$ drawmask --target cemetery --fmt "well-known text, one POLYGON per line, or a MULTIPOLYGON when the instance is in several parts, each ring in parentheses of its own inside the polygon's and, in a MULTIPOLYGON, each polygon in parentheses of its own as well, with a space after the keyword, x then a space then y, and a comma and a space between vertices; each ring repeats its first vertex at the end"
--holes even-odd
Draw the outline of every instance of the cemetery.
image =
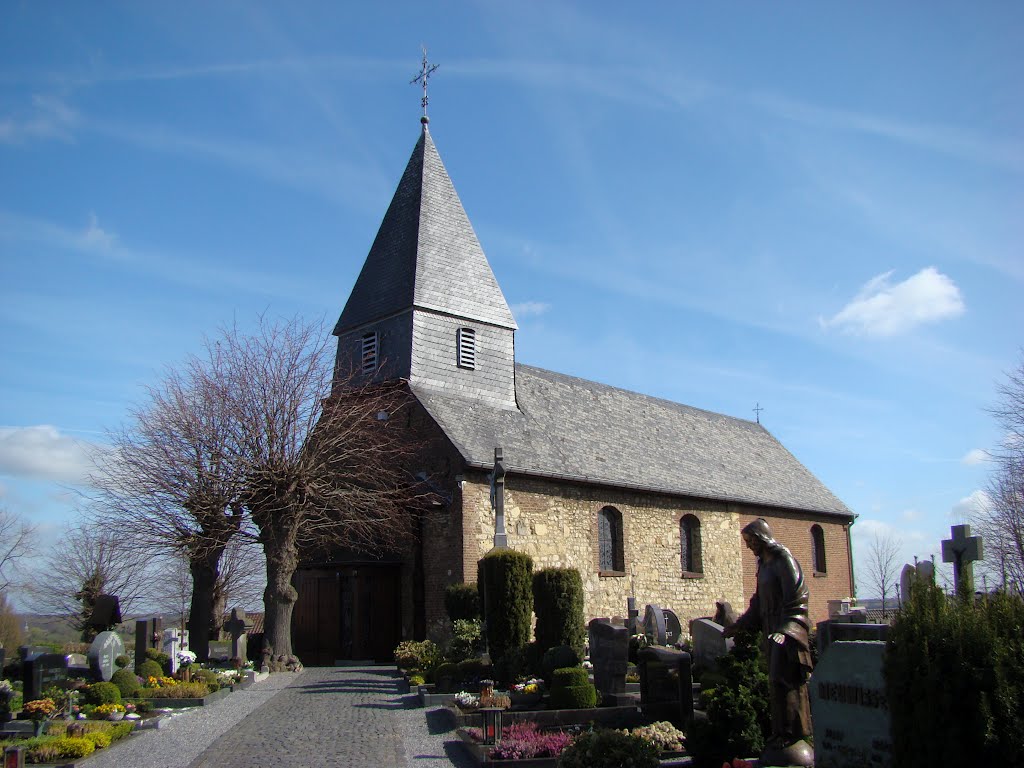
POLYGON ((177 627, 163 628, 160 617, 136 620, 135 644, 130 656, 121 635, 111 628, 122 622, 116 596, 102 596, 110 610, 94 613, 97 632, 85 653, 69 653, 45 646, 22 646, 12 660, 6 657, 6 649, 0 649, 0 666, 5 676, 0 681, 0 750, 5 756, 4 765, 47 764, 78 760, 131 735, 137 729, 159 728, 161 718, 175 709, 206 706, 267 676, 267 671, 255 672, 253 662, 247 660, 244 613, 236 608, 226 626, 231 638, 228 647, 232 655, 220 663, 198 664, 188 645, 188 631, 177 627))

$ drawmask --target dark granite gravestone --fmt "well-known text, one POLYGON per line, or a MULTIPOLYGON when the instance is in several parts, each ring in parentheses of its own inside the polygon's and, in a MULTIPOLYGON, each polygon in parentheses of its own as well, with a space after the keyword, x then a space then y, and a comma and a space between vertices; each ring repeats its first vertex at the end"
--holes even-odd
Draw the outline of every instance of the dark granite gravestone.
POLYGON ((858 768, 862 766, 885 768, 892 767, 891 717, 882 670, 885 643, 878 641, 839 641, 831 644, 821 657, 811 676, 809 688, 814 736, 814 765, 818 768, 858 768))
POLYGON ((87 656, 89 661, 89 665, 94 677, 100 681, 109 681, 116 670, 115 659, 124 652, 124 644, 119 635, 111 630, 99 633, 89 648, 87 656))
POLYGON ((135 666, 136 670, 146 659, 146 650, 159 648, 162 635, 162 620, 159 616, 148 619, 136 621, 135 640, 135 666))
POLYGON ((662 610, 665 623, 666 645, 673 646, 679 642, 682 635, 682 631, 681 624, 678 617, 672 610, 666 608, 662 610))
POLYGON ((655 720, 670 720, 678 726, 685 726, 693 717, 693 702, 691 657, 689 653, 669 648, 654 646, 639 649, 638 655, 641 683, 641 707, 645 716, 655 720))
POLYGON ((629 631, 625 626, 614 624, 606 618, 589 621, 588 627, 589 635, 590 658, 593 668, 595 686, 605 699, 624 695, 626 688, 625 678, 628 668, 629 644, 630 637, 629 631))
POLYGON ((54 653, 29 654, 23 662, 22 668, 23 682, 23 701, 27 702, 41 698, 42 692, 48 687, 60 684, 69 678, 67 655, 54 653))
POLYGON ((237 658, 245 661, 247 653, 247 638, 245 632, 246 626, 244 609, 236 607, 232 611, 231 617, 229 621, 225 622, 224 627, 230 634, 231 640, 231 658, 237 658))
POLYGON ((666 646, 666 629, 664 612, 657 604, 647 604, 643 624, 644 633, 647 635, 648 640, 651 645, 662 646, 666 646))
POLYGON ((734 642, 731 638, 727 639, 722 635, 724 627, 707 618, 701 618, 691 622, 690 628, 693 644, 693 662, 704 668, 714 668, 719 657, 725 655, 732 649, 734 642))

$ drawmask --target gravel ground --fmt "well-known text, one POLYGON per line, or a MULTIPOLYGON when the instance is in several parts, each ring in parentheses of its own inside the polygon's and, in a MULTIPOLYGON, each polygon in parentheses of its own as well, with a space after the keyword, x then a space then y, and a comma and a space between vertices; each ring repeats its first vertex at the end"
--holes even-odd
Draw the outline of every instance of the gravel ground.
POLYGON ((142 731, 88 759, 87 768, 262 768, 369 766, 384 768, 472 768, 475 764, 460 745, 442 708, 419 709, 415 695, 399 693, 396 671, 389 667, 311 668, 297 674, 277 674, 242 691, 237 691, 207 707, 189 709, 169 716, 158 729, 142 731))

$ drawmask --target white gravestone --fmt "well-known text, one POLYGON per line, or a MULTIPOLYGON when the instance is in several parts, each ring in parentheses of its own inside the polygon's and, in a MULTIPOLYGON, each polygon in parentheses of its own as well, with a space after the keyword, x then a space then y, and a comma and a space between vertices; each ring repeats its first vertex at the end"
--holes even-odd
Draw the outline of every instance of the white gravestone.
POLYGON ((178 659, 178 653, 188 649, 188 631, 174 628, 164 630, 162 644, 162 652, 168 654, 170 658, 170 671, 172 675, 176 673, 180 665, 178 659))

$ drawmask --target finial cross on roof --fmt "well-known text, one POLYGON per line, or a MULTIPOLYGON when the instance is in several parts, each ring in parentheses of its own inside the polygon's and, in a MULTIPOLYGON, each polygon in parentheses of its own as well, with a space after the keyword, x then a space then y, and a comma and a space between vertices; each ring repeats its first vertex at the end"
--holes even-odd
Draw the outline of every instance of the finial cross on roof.
POLYGON ((428 95, 427 92, 428 81, 430 77, 438 68, 439 64, 429 64, 427 57, 427 51, 424 45, 422 48, 423 54, 420 72, 410 82, 410 84, 420 84, 422 88, 422 94, 421 102, 423 110, 423 119, 427 118, 428 95))

